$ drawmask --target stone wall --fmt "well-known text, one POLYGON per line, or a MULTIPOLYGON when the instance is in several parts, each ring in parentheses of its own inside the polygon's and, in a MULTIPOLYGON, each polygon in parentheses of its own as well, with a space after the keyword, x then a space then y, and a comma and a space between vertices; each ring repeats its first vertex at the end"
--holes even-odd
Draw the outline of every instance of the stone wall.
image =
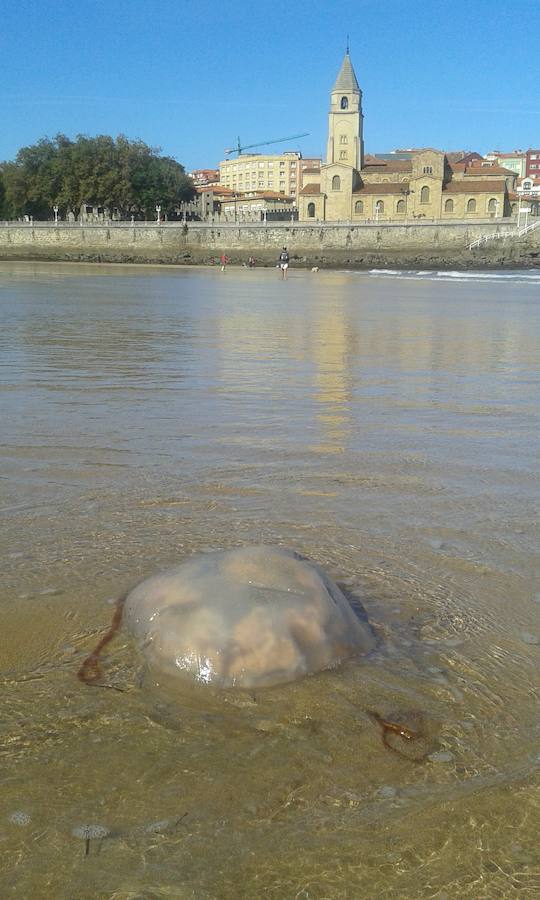
POLYGON ((325 224, 285 223, 229 225, 183 224, 113 225, 70 225, 64 224, 0 225, 0 259, 37 259, 77 261, 192 264, 216 264, 221 253, 227 253, 232 264, 244 262, 252 254, 260 265, 275 265, 281 246, 288 246, 292 266, 346 267, 357 268, 376 266, 402 267, 426 265, 439 267, 518 266, 540 266, 540 227, 524 236, 490 240, 471 251, 467 247, 475 238, 517 229, 514 222, 485 223, 460 223, 434 222, 419 224, 325 224))

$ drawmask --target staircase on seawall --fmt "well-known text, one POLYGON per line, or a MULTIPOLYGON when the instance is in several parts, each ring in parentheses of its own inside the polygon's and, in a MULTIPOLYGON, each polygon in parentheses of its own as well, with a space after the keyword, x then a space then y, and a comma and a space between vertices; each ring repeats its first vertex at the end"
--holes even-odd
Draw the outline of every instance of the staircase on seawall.
POLYGON ((533 231, 540 226, 540 220, 525 226, 523 228, 483 235, 472 242, 468 245, 468 249, 471 250, 491 240, 503 239, 508 237, 512 238, 521 237, 524 235, 533 231))

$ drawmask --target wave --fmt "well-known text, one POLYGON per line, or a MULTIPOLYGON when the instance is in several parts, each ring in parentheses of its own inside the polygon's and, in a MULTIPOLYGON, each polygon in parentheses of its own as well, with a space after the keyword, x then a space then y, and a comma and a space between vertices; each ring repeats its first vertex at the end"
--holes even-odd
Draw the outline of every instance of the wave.
POLYGON ((540 269, 524 270, 480 272, 476 271, 440 270, 407 270, 385 269, 370 269, 367 274, 373 277, 396 277, 400 278, 434 280, 444 281, 449 280, 467 282, 467 281, 494 282, 531 283, 540 283, 540 269))

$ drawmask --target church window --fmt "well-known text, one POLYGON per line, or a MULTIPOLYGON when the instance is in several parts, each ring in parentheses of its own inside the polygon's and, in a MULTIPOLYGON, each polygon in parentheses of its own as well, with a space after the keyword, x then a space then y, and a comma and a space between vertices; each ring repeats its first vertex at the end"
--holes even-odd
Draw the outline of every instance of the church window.
POLYGON ((384 203, 381 199, 376 202, 376 212, 380 214, 384 212, 384 203))
POLYGON ((497 206, 497 202, 495 198, 491 198, 488 203, 488 211, 491 212, 496 212, 497 206))
POLYGON ((349 136, 341 134, 343 135, 340 135, 340 143, 343 144, 348 144, 348 137, 349 136))
POLYGON ((476 212, 476 200, 472 198, 468 200, 467 205, 467 212, 470 213, 476 212))
POLYGON ((315 217, 315 204, 312 202, 308 203, 307 212, 308 217, 315 217))
POLYGON ((516 203, 512 203, 511 206, 511 211, 512 215, 516 214, 517 212, 517 205, 516 203))
POLYGON ((445 212, 450 213, 454 211, 454 201, 451 199, 447 199, 445 203, 445 212))
POLYGON ((336 174, 332 179, 332 190, 340 190, 341 187, 340 182, 340 177, 336 174))
POLYGON ((359 200, 355 202, 355 213, 360 214, 362 214, 364 210, 363 207, 363 201, 359 200))
POLYGON ((346 160, 348 155, 346 150, 341 150, 339 156, 340 160, 346 160))
POLYGON ((426 166, 424 167, 423 168, 423 174, 432 174, 433 172, 433 167, 431 166, 426 166))
POLYGON ((425 186, 421 189, 420 203, 429 203, 430 199, 430 192, 429 187, 425 186))
POLYGON ((397 203, 396 208, 396 212, 399 213, 404 213, 405 211, 405 201, 404 199, 400 199, 397 203))
POLYGON ((344 95, 341 99, 340 106, 342 110, 344 110, 348 109, 348 98, 344 95))

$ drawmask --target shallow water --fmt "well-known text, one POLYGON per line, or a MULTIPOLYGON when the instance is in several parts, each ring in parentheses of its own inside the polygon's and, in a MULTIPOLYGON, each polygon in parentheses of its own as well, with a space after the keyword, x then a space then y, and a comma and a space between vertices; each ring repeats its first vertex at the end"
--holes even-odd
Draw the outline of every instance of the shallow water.
POLYGON ((2 639, 0 643, 1 714, 0 879, 2 897, 111 898, 476 898, 539 895, 539 737, 540 610, 538 508, 540 297, 537 271, 461 277, 448 273, 292 273, 284 285, 270 270, 211 270, 2 263, 0 267, 1 463, 2 639), (291 685, 253 693, 195 691, 157 692, 141 670, 141 660, 124 633, 103 652, 106 680, 119 690, 90 688, 76 681, 75 670, 111 621, 113 598, 140 578, 199 551, 259 542, 291 547, 320 563, 353 599, 361 599, 378 633, 379 647, 369 656, 291 685), (411 760, 388 749, 368 709, 419 732, 411 760))

